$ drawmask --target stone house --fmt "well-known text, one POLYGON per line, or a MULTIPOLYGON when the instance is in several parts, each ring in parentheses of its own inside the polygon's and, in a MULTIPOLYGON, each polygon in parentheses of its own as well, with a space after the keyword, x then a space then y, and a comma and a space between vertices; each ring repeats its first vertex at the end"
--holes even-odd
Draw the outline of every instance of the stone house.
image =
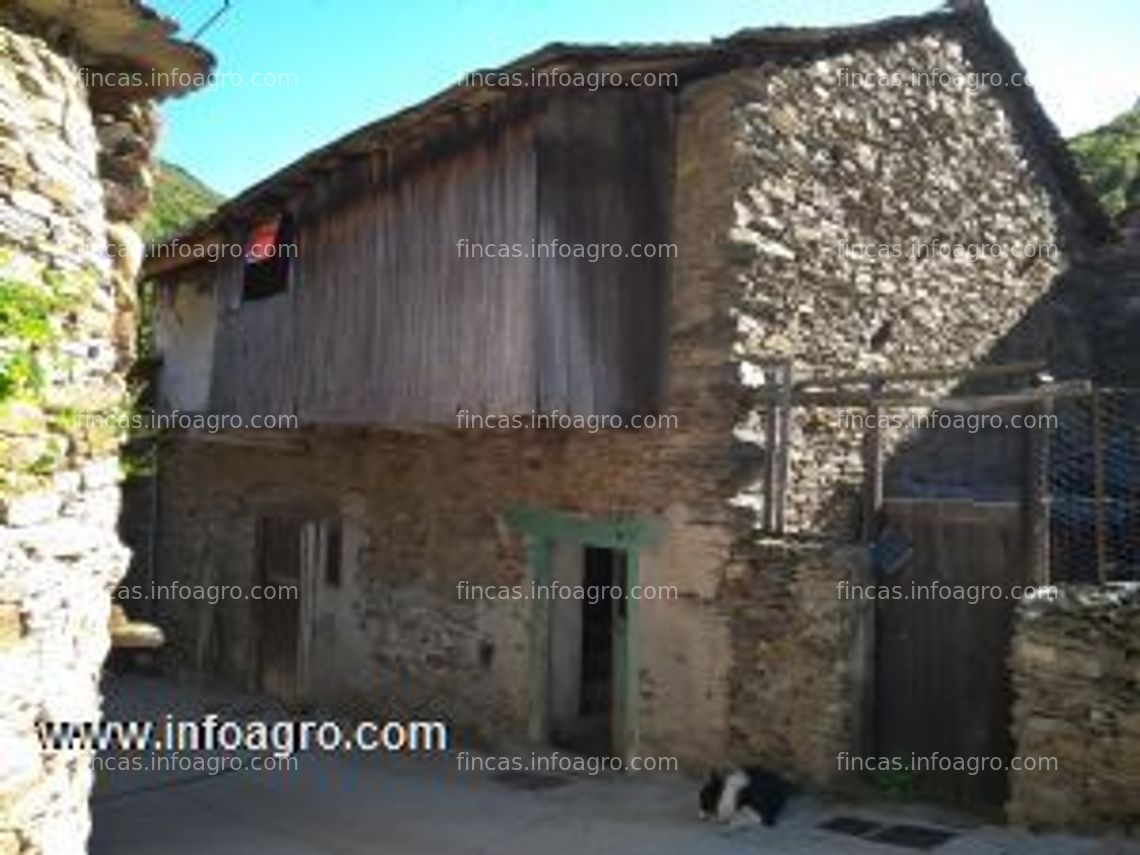
POLYGON ((798 377, 875 370, 912 371, 1068 354, 1068 328, 1048 300, 1074 259, 1103 238, 1108 227, 982 5, 846 28, 746 30, 713 43, 611 47, 551 45, 320 148, 241 194, 146 262, 155 291, 160 403, 167 412, 244 419, 245 428, 172 430, 163 441, 159 477, 156 564, 147 571, 157 584, 220 585, 296 584, 296 601, 155 602, 187 664, 299 701, 375 716, 443 716, 463 739, 561 745, 628 756, 666 754, 691 767, 726 759, 759 759, 820 785, 836 779, 836 755, 860 747, 869 687, 861 610, 835 593, 868 564, 859 534, 860 433, 803 408, 789 414, 785 496, 776 533, 763 479, 775 452, 757 437, 757 377, 772 361, 793 364, 798 377), (662 585, 676 596, 624 600, 600 610, 554 600, 465 598, 463 587, 544 584, 662 585), (935 242, 1056 247, 1055 254, 969 262, 940 252, 900 259, 849 248, 935 242), (527 429, 531 413, 676 417, 671 429, 527 429), (595 259, 534 249, 554 245, 674 245, 675 253, 595 259), (469 429, 473 416, 518 415, 521 427, 469 429), (249 251, 274 237, 296 255, 267 262, 249 251), (292 429, 255 429, 254 417, 295 415, 292 429), (471 257, 465 246, 523 246, 520 253, 471 257))
POLYGON ((158 126, 153 101, 180 93, 183 88, 166 76, 176 68, 191 74, 208 72, 213 59, 198 47, 172 38, 176 27, 135 0, 98 0, 77 4, 54 0, 7 0, 0 9, 0 741, 0 853, 76 855, 85 851, 89 827, 87 800, 91 784, 90 751, 43 751, 36 727, 42 722, 90 722, 100 717, 99 677, 110 645, 111 593, 126 571, 129 553, 118 537, 119 495, 118 432, 69 415, 114 413, 122 406, 133 345, 135 277, 143 256, 142 241, 131 226, 149 200, 151 154, 158 126))

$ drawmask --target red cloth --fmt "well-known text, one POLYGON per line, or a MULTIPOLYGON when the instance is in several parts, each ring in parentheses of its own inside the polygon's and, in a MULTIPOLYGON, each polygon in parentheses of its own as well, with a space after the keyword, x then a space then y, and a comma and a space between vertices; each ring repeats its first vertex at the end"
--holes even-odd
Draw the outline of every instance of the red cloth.
POLYGON ((258 225, 253 229, 245 250, 245 263, 250 264, 258 263, 267 259, 275 258, 278 238, 279 218, 258 225))

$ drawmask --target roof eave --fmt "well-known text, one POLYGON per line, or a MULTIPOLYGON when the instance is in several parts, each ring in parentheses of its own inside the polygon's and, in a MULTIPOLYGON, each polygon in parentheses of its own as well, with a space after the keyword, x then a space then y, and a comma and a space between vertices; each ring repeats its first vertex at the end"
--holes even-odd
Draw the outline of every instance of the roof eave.
POLYGON ((11 0, 14 8, 39 24, 38 28, 52 39, 68 46, 68 51, 81 65, 105 72, 141 72, 139 85, 94 87, 93 99, 103 104, 174 96, 202 87, 216 64, 213 55, 201 45, 174 37, 180 28, 177 22, 158 14, 139 0, 86 0, 82 4, 69 0, 11 0))
MULTIPOLYGON (((938 11, 918 16, 901 16, 863 24, 826 28, 780 28, 746 29, 712 43, 616 46, 550 44, 496 69, 479 72, 485 75, 555 67, 571 71, 612 65, 617 61, 677 71, 682 84, 748 63, 806 60, 877 42, 891 41, 917 32, 956 29, 978 42, 998 63, 1007 81, 1014 70, 1025 73, 1013 50, 993 25, 983 3, 968 3, 965 8, 938 11)), ((219 232, 254 213, 259 205, 290 196, 290 187, 310 172, 330 168, 341 161, 396 142, 399 132, 444 114, 461 110, 474 100, 473 92, 481 91, 485 98, 505 99, 519 96, 510 90, 492 86, 471 87, 461 82, 414 106, 367 125, 309 153, 246 190, 207 217, 184 230, 170 242, 195 242, 206 234, 219 232)), ((1060 134, 1027 85, 1006 88, 1017 109, 1018 119, 1026 126, 1072 207, 1084 221, 1086 234, 1098 242, 1112 235, 1111 222, 1080 174, 1060 134)))

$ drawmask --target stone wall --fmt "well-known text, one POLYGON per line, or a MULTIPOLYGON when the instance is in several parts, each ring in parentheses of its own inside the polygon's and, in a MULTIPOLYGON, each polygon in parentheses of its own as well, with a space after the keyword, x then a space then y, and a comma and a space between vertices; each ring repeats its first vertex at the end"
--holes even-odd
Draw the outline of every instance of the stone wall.
POLYGON ((1011 794, 1007 809, 1010 821, 1035 827, 1125 828, 1135 833, 1140 826, 1140 590, 1134 583, 1106 588, 1065 587, 1057 602, 1037 601, 1023 605, 1018 612, 1010 668, 1015 697, 1012 733, 1020 758, 1056 758, 1056 769, 1011 772, 1011 794))
POLYGON ((127 309, 141 246, 126 224, 139 209, 127 203, 105 204, 105 190, 133 181, 119 156, 107 146, 113 117, 93 118, 79 68, 39 38, 0 26, 0 294, 8 310, 32 324, 3 331, 0 349, 4 388, 0 395, 0 747, 0 851, 34 855, 77 855, 84 852, 88 830, 89 755, 81 752, 42 752, 36 729, 38 721, 97 721, 100 709, 99 674, 109 646, 110 595, 129 558, 116 533, 119 504, 118 434, 83 419, 82 413, 114 413, 123 403, 133 324, 127 309))
POLYGON ((1140 349, 1136 346, 1135 331, 1140 325, 1140 240, 1105 248, 1079 271, 1091 298, 1087 313, 1090 318, 1095 342, 1096 379, 1106 386, 1140 388, 1140 349))
MULTIPOLYGON (((709 158, 712 180, 726 175, 734 208, 723 253, 731 265, 717 271, 731 300, 742 383, 755 384, 757 362, 790 359, 798 378, 872 371, 907 371, 1042 358, 1059 377, 1092 377, 1107 361, 1095 351, 1089 275, 1070 268, 1087 256, 1077 220, 1040 157, 1012 116, 1006 94, 987 87, 880 85, 931 69, 966 75, 986 69, 977 48, 948 32, 874 45, 821 59, 742 70, 686 91, 713 112, 708 128, 731 117, 733 150, 709 158), (972 260, 929 248, 935 243, 999 246, 1000 255, 972 260)), ((726 604, 733 616, 732 739, 739 755, 764 757, 824 783, 834 780, 836 752, 857 749, 868 733, 864 715, 872 682, 868 616, 836 599, 835 582, 865 572, 859 551, 842 546, 858 534, 862 477, 861 430, 841 422, 839 407, 795 406, 792 411, 786 542, 738 547, 739 597, 726 604)), ((1075 616, 1071 609, 1021 634, 1084 634, 1076 650, 1053 638, 1042 655, 1058 656, 1056 670, 1044 676, 1014 671, 1024 692, 1018 714, 1019 754, 1048 754, 1046 734, 1068 741, 1061 774, 1015 777, 1011 814, 1021 821, 1066 823, 1089 816, 1136 823, 1137 759, 1134 714, 1136 684, 1122 658, 1136 652, 1123 640, 1110 656, 1106 638, 1135 623, 1126 611, 1075 616)), ((888 476, 895 491, 945 491, 944 495, 1016 497, 1025 438, 1007 430, 987 433, 885 431, 888 476)), ((760 517, 764 510, 760 481, 743 485, 735 503, 760 517)), ((742 416, 738 434, 764 455, 755 413, 742 416)), ((939 396, 964 387, 950 383, 908 384, 914 393, 939 396)))
MULTIPOLYGON (((835 581, 860 572, 855 550, 825 539, 782 542, 762 539, 757 508, 749 493, 763 467, 764 450, 735 430, 729 458, 709 461, 726 481, 728 502, 733 511, 725 531, 729 534, 719 598, 731 635, 731 659, 721 664, 728 687, 728 755, 734 762, 759 761, 801 780, 827 785, 835 775, 835 754, 857 739, 860 686, 852 645, 861 625, 855 604, 837 600, 835 581)), ((674 226, 679 255, 674 270, 673 314, 688 321, 674 329, 672 379, 725 410, 738 425, 749 419, 742 381, 739 287, 733 287, 742 255, 733 239, 736 209, 730 204, 740 186, 743 145, 736 116, 737 76, 711 78, 688 87, 682 92, 677 124, 674 226), (693 374, 693 359, 699 358, 705 370, 693 374), (678 354, 691 355, 679 365, 678 354)))
MULTIPOLYGON (((729 78, 736 132, 733 243, 741 360, 791 359, 800 378, 874 370, 902 371, 1051 356, 1067 336, 1042 302, 1063 271, 1074 248, 1072 216, 1006 109, 1003 94, 983 87, 885 85, 869 82, 936 68, 963 75, 982 70, 970 48, 948 32, 863 48, 821 59, 738 72, 729 78), (928 247, 935 243, 999 246, 1003 254, 973 261, 928 247), (1026 257, 1038 246, 1057 246, 1055 257, 1026 257)), ((838 408, 798 407, 793 414, 788 519, 790 531, 851 536, 861 476, 860 431, 840 423, 838 408)), ((952 384, 916 385, 915 392, 946 393, 952 384)), ((900 433, 887 435, 888 455, 903 438, 900 433)))
MULTIPOLYGON (((863 740, 869 657, 868 620, 854 602, 837 600, 836 582, 865 573, 865 559, 850 544, 858 529, 862 431, 842 425, 836 408, 795 407, 792 416, 786 543, 760 541, 762 445, 755 412, 738 405, 762 361, 790 359, 798 376, 941 367, 1050 354, 1061 334, 1054 312, 1037 310, 1065 267, 1071 218, 1015 129, 997 92, 855 87, 839 75, 937 68, 970 72, 975 67, 967 49, 948 35, 901 40, 827 58, 744 69, 687 86, 680 96, 674 217, 679 248, 676 280, 708 287, 674 291, 673 300, 694 320, 684 336, 723 373, 700 376, 698 383, 735 385, 736 440, 727 469, 736 509, 721 601, 729 616, 734 653, 729 668, 730 754, 764 761, 822 785, 835 781, 835 755, 863 740), (972 263, 950 258, 852 257, 843 244, 908 244, 932 241, 1013 245, 1057 244, 1058 256, 1031 261, 1006 256, 972 263), (881 348, 870 341, 890 323, 890 334, 881 348)), ((901 447, 901 433, 887 436, 889 453, 901 447)), ((913 458, 930 458, 930 449, 909 450, 913 458)), ((915 391, 946 392, 946 384, 915 391)))
MULTIPOLYGON (((660 521, 664 539, 641 554, 641 584, 678 586, 678 599, 641 602, 640 752, 678 756, 691 769, 713 762, 763 760, 802 780, 828 784, 835 772, 835 755, 857 739, 861 689, 858 603, 837 598, 837 581, 855 579, 866 563, 859 549, 821 543, 748 543, 748 533, 715 487, 725 471, 723 458, 683 449, 701 442, 693 433, 443 432, 430 435, 329 430, 296 432, 294 449, 181 440, 167 442, 161 456, 158 583, 249 586, 255 583, 255 520, 282 508, 341 518, 345 548, 335 624, 336 649, 323 657, 317 701, 363 715, 439 715, 456 725, 459 737, 498 743, 526 735, 530 706, 528 602, 459 601, 456 584, 513 585, 527 582, 526 543, 509 525, 509 509, 527 505, 600 519, 626 513, 660 521)), ((205 669, 245 685, 253 679, 257 603, 228 599, 217 604, 165 599, 152 603, 182 666, 197 666, 207 632, 205 669)))
POLYGON ((746 572, 730 586, 728 600, 732 615, 733 651, 731 678, 732 697, 730 727, 734 756, 764 758, 772 767, 784 769, 821 787, 836 785, 838 753, 858 750, 867 724, 862 717, 873 682, 870 672, 874 603, 839 599, 839 581, 869 584, 869 562, 864 548, 816 541, 768 540, 755 543, 746 572))
MULTIPOLYGON (((725 755, 727 625, 716 600, 730 541, 715 502, 702 506, 701 477, 685 454, 671 454, 670 446, 680 438, 633 432, 594 435, 563 432, 447 432, 425 438, 404 432, 298 431, 298 451, 177 440, 164 447, 161 458, 161 517, 157 574, 160 583, 254 585, 255 519, 281 508, 336 515, 342 521, 344 549, 330 655, 323 655, 317 701, 364 715, 439 715, 456 726, 458 739, 495 742, 525 736, 530 708, 528 601, 460 600, 457 585, 522 585, 528 579, 524 538, 511 529, 507 512, 518 506, 540 507, 597 519, 623 513, 653 516, 663 524, 664 542, 643 554, 641 583, 678 585, 679 599, 643 603, 641 656, 642 750, 679 756, 690 764, 725 755)), ((203 631, 212 635, 205 667, 242 683, 251 679, 256 640, 256 603, 230 599, 219 604, 163 599, 154 604, 184 663, 195 664, 203 631)))

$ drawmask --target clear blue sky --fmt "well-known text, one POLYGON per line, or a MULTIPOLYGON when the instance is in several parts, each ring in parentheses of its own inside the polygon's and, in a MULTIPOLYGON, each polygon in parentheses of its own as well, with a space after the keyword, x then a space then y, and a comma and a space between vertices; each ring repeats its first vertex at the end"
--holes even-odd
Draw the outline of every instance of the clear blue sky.
MULTIPOLYGON (((781 24, 816 25, 857 22, 893 15, 931 11, 939 0, 230 0, 231 8, 200 38, 219 58, 219 72, 241 74, 243 86, 218 85, 166 104, 161 156, 186 167, 218 191, 232 195, 321 144, 454 84, 466 71, 500 65, 551 41, 607 43, 704 40, 743 28, 781 24), (274 87, 249 85, 254 73, 295 75, 294 84, 274 87)), ((1130 107, 1140 95, 1140 0, 989 0, 996 25, 1014 45, 1045 108, 1066 135, 1095 127, 1130 107)), ((150 0, 150 4, 182 23, 184 32, 191 35, 225 0, 150 0)))

